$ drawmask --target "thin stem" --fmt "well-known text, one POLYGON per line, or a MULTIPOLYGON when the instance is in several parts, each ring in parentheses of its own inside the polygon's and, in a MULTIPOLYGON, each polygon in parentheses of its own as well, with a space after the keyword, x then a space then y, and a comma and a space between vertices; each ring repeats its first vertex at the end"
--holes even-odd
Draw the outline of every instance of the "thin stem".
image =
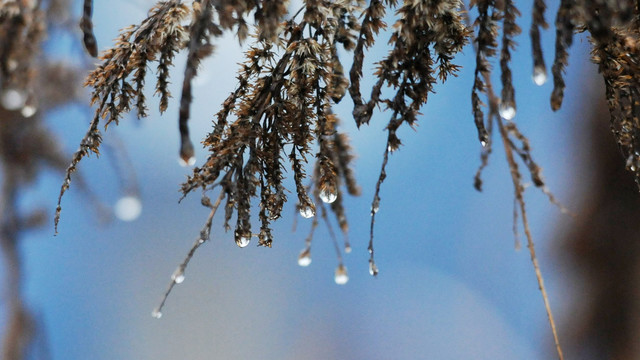
POLYGON ((158 307, 154 309, 153 316, 158 318, 162 316, 162 310, 168 297, 176 284, 182 282, 177 276, 183 276, 184 272, 195 253, 197 249, 207 241, 210 237, 210 232, 213 218, 222 200, 225 196, 225 194, 222 190, 215 203, 211 205, 209 201, 209 203, 211 210, 206 222, 200 233, 200 235, 196 240, 187 254, 183 261, 178 267, 174 273, 167 289, 164 294, 158 307))
POLYGON ((512 179, 515 189, 515 195, 518 202, 527 243, 539 288, 542 294, 545 308, 552 331, 557 353, 560 360, 564 359, 562 350, 559 341, 558 335, 547 292, 545 287, 543 277, 538 262, 527 216, 525 204, 522 193, 522 186, 520 182, 520 178, 516 163, 510 146, 508 140, 508 134, 505 129, 501 119, 497 118, 498 125, 503 142, 507 159, 511 170, 512 179))

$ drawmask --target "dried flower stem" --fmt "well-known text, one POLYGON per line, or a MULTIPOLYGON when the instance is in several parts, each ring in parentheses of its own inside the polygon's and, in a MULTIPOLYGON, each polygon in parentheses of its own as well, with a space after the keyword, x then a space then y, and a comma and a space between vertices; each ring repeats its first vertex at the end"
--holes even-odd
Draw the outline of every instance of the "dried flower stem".
MULTIPOLYGON (((176 270, 175 274, 183 275, 188 265, 198 248, 210 239, 210 233, 213 219, 220 204, 225 196, 225 192, 221 191, 215 203, 211 204, 207 197, 203 198, 203 205, 205 205, 211 209, 207 220, 200 233, 200 235, 196 240, 182 262, 176 270)), ((168 297, 176 284, 182 282, 182 280, 175 281, 177 279, 174 275, 167 289, 163 295, 160 303, 154 311, 154 317, 161 317, 164 306, 168 297)))
POLYGON ((513 150, 508 141, 509 136, 503 124, 502 119, 497 118, 498 126, 503 143, 507 160, 509 164, 512 179, 515 191, 515 198, 518 202, 525 234, 527 241, 527 245, 536 276, 537 282, 542 295, 549 322, 551 328, 558 357, 563 360, 564 358, 557 331, 548 296, 541 271, 538 263, 533 240, 528 221, 524 199, 523 195, 524 189, 521 183, 521 177, 517 165, 513 156, 513 150))

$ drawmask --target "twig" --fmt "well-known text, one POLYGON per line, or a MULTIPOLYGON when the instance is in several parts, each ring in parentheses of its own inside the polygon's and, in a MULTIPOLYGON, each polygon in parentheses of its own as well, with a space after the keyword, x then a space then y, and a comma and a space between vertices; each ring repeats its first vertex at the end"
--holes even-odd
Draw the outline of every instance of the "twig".
POLYGON ((97 57, 98 55, 97 41, 93 32, 92 16, 93 4, 93 0, 84 0, 83 9, 83 15, 79 25, 82 31, 84 36, 83 41, 85 48, 89 54, 93 57, 97 57))
POLYGON ((211 204, 208 198, 203 198, 203 204, 211 208, 211 210, 206 222, 200 233, 200 235, 196 240, 189 251, 181 264, 176 269, 172 275, 171 280, 167 289, 163 295, 159 306, 154 309, 152 313, 152 317, 159 318, 162 316, 162 311, 167 299, 175 285, 181 283, 184 279, 184 273, 190 261, 198 248, 210 239, 210 232, 213 218, 222 200, 225 196, 224 191, 221 191, 215 203, 211 204))

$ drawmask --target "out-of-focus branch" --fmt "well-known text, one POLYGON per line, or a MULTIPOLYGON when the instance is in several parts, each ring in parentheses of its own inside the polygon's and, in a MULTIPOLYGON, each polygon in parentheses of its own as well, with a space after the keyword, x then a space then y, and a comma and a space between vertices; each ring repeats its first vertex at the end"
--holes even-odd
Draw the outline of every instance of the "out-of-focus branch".
MULTIPOLYGON (((7 151, 3 151, 4 158, 2 164, 3 181, 0 202, 0 211, 2 218, 0 225, 0 243, 5 260, 7 286, 5 290, 8 301, 8 319, 2 346, 2 360, 20 360, 24 358, 24 354, 32 336, 32 320, 22 301, 21 280, 21 263, 18 249, 18 245, 21 222, 16 211, 16 199, 19 187, 18 179, 16 175, 18 171, 6 157, 7 151)), ((8 127, 6 123, 0 127, 0 139, 5 140, 8 127)), ((6 150, 7 145, 12 146, 3 140, 1 146, 6 150)), ((12 149, 8 149, 9 153, 13 153, 12 149)))
POLYGON ((593 104, 584 108, 588 129, 575 134, 584 134, 585 139, 575 142, 580 148, 573 150, 579 154, 584 154, 584 163, 576 172, 581 184, 591 184, 580 189, 576 195, 582 199, 577 223, 572 225, 562 244, 571 259, 570 265, 583 286, 576 287, 581 292, 574 295, 579 313, 569 319, 570 339, 569 347, 574 359, 605 359, 628 360, 640 358, 640 273, 640 200, 634 180, 625 169, 620 150, 612 138, 604 135, 609 133, 607 103, 601 97, 601 87, 588 85, 583 89, 597 89, 599 93, 582 94, 583 104, 593 104))

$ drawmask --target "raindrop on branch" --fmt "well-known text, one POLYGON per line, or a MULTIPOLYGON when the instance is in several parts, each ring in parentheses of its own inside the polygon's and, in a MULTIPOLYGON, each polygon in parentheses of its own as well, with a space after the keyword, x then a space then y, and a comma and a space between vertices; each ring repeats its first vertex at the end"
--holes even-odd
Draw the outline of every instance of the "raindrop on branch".
POLYGON ((241 248, 244 248, 249 245, 251 239, 251 235, 249 234, 241 233, 237 230, 235 233, 235 241, 237 245, 241 248))
POLYGON ((298 264, 299 266, 306 267, 310 265, 312 261, 311 257, 310 250, 309 248, 305 248, 299 255, 298 260, 298 264))
POLYGON ((336 270, 335 272, 334 279, 335 283, 339 285, 343 285, 347 283, 349 279, 346 267, 342 264, 340 264, 336 270))
POLYGON ((178 162, 181 166, 186 167, 195 165, 196 161, 196 157, 195 156, 191 156, 191 157, 185 159, 181 157, 178 158, 178 162))
POLYGON ((319 198, 325 203, 333 203, 337 198, 337 192, 335 189, 331 188, 325 188, 320 191, 319 198))
POLYGON ((535 66, 533 72, 532 77, 533 81, 536 85, 541 86, 547 81, 547 75, 546 68, 543 66, 535 66))
POLYGON ((37 108, 35 106, 27 104, 21 110, 21 115, 26 118, 29 118, 33 116, 37 112, 37 108))
POLYGON ((510 120, 514 118, 516 114, 516 110, 513 104, 514 103, 509 102, 507 103, 501 103, 499 107, 499 113, 501 117, 507 120, 510 120))
POLYGON ((377 195, 374 199, 373 203, 372 201, 371 211, 371 215, 376 214, 379 210, 380 199, 377 195))
POLYGON ((375 276, 377 276, 379 271, 377 266, 373 260, 371 258, 369 261, 369 271, 370 275, 375 276))
POLYGON ((314 216, 315 214, 315 210, 312 206, 308 205, 307 205, 300 207, 300 210, 299 210, 302 217, 306 218, 310 218, 314 216))
POLYGON ((174 272, 171 277, 173 281, 177 284, 181 284, 184 280, 185 279, 184 272, 183 268, 180 265, 174 272))
POLYGON ((159 319, 163 316, 162 312, 158 309, 157 308, 152 311, 151 316, 154 318, 159 319))

